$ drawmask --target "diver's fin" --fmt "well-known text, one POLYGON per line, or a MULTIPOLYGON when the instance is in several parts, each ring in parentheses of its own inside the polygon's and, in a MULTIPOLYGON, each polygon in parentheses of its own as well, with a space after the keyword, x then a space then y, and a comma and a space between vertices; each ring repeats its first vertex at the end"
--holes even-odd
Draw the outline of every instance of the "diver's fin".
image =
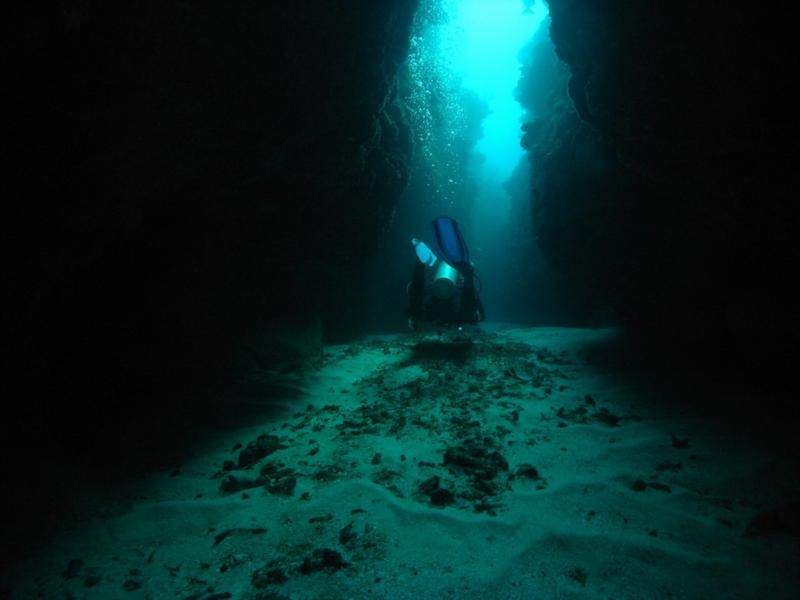
POLYGON ((468 249, 455 220, 447 216, 438 216, 432 223, 438 246, 445 260, 458 270, 468 270, 471 266, 468 249))

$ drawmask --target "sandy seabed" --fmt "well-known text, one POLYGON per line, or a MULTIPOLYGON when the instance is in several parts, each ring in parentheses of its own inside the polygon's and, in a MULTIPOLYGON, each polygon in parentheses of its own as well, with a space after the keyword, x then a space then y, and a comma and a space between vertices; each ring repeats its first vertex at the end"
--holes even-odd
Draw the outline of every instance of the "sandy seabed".
POLYGON ((263 402, 270 411, 252 411, 250 421, 221 424, 204 433, 205 444, 174 468, 149 475, 87 502, 86 516, 28 560, 3 573, 1 581, 9 598, 239 600, 489 598, 585 598, 792 599, 800 597, 800 542, 795 501, 800 495, 797 456, 746 441, 741 430, 721 424, 675 389, 665 389, 598 364, 593 357, 619 334, 611 329, 488 327, 460 334, 434 332, 370 338, 355 344, 326 347, 324 365, 312 373, 265 374, 279 398, 263 402))

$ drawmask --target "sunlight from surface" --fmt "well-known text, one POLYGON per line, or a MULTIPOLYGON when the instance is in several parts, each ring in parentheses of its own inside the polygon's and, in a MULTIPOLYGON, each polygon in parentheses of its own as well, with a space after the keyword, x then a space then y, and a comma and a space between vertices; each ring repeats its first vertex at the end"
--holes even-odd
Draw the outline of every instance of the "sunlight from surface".
POLYGON ((488 103, 491 113, 483 123, 484 136, 476 150, 486 157, 481 178, 502 182, 507 178, 523 154, 519 144, 522 109, 512 95, 520 77, 519 51, 534 34, 546 15, 547 9, 543 0, 533 2, 521 0, 463 0, 454 6, 455 11, 448 35, 444 35, 442 51, 454 72, 461 77, 464 87, 472 90, 488 103))

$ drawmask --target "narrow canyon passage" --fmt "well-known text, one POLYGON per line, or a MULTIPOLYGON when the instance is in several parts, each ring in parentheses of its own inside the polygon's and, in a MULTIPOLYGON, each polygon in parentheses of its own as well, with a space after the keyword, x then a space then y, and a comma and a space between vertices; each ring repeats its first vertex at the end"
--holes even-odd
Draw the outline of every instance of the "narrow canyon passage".
POLYGON ((145 0, 121 7, 97 0, 61 0, 48 6, 22 6, 6 20, 7 74, 1 98, 4 141, 4 410, 0 425, 3 486, 0 600, 140 598, 275 600, 370 598, 794 598, 800 596, 800 456, 794 359, 800 340, 798 313, 794 142, 794 20, 788 9, 708 6, 685 0, 662 6, 618 0, 353 0, 310 3, 184 0, 145 0))

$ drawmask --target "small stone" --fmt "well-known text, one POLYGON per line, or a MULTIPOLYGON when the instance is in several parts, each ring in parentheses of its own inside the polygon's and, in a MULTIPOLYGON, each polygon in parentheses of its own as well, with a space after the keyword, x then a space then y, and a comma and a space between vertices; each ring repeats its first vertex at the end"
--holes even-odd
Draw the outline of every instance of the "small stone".
POLYGON ((541 478, 540 477, 538 470, 533 466, 527 463, 522 463, 516 468, 515 473, 515 477, 522 477, 533 480, 537 480, 541 478))
POLYGON ((309 574, 316 571, 327 570, 338 570, 349 565, 344 561, 341 554, 334 550, 325 548, 315 549, 310 557, 306 557, 300 568, 301 574, 309 574))
POLYGON ((309 518, 309 523, 311 524, 328 522, 334 519, 332 513, 327 513, 327 514, 320 516, 313 517, 309 518))
POLYGON ((129 592, 137 590, 141 588, 142 584, 136 580, 128 579, 123 584, 123 588, 129 592))
POLYGON ((295 477, 287 477, 278 481, 277 483, 267 486, 267 490, 272 494, 277 494, 289 496, 293 495, 297 481, 295 477))
POLYGON ((587 581, 588 575, 586 571, 579 567, 571 570, 567 573, 567 576, 575 581, 583 587, 585 587, 587 581))
POLYGON ((242 469, 250 467, 264 457, 277 451, 278 450, 287 448, 277 436, 262 434, 255 441, 251 442, 241 452, 238 459, 238 468, 242 469))
POLYGON ((339 535, 339 542, 343 545, 347 545, 353 540, 357 539, 358 535, 353 529, 354 523, 351 522, 345 527, 340 530, 339 535))
POLYGON ((440 480, 438 476, 433 476, 420 484, 418 488, 420 493, 429 496, 435 492, 439 489, 440 480))
POLYGON ((430 496, 431 503, 435 506, 446 506, 453 503, 454 499, 454 494, 449 490, 441 488, 433 492, 430 496))
POLYGON ((647 485, 652 488, 658 490, 663 491, 669 493, 671 493, 671 489, 668 485, 657 482, 649 482, 647 485))
POLYGON ((251 578, 252 585, 257 589, 262 589, 271 585, 281 584, 287 582, 288 578, 282 570, 277 568, 273 569, 268 569, 267 567, 263 567, 255 570, 251 578))

